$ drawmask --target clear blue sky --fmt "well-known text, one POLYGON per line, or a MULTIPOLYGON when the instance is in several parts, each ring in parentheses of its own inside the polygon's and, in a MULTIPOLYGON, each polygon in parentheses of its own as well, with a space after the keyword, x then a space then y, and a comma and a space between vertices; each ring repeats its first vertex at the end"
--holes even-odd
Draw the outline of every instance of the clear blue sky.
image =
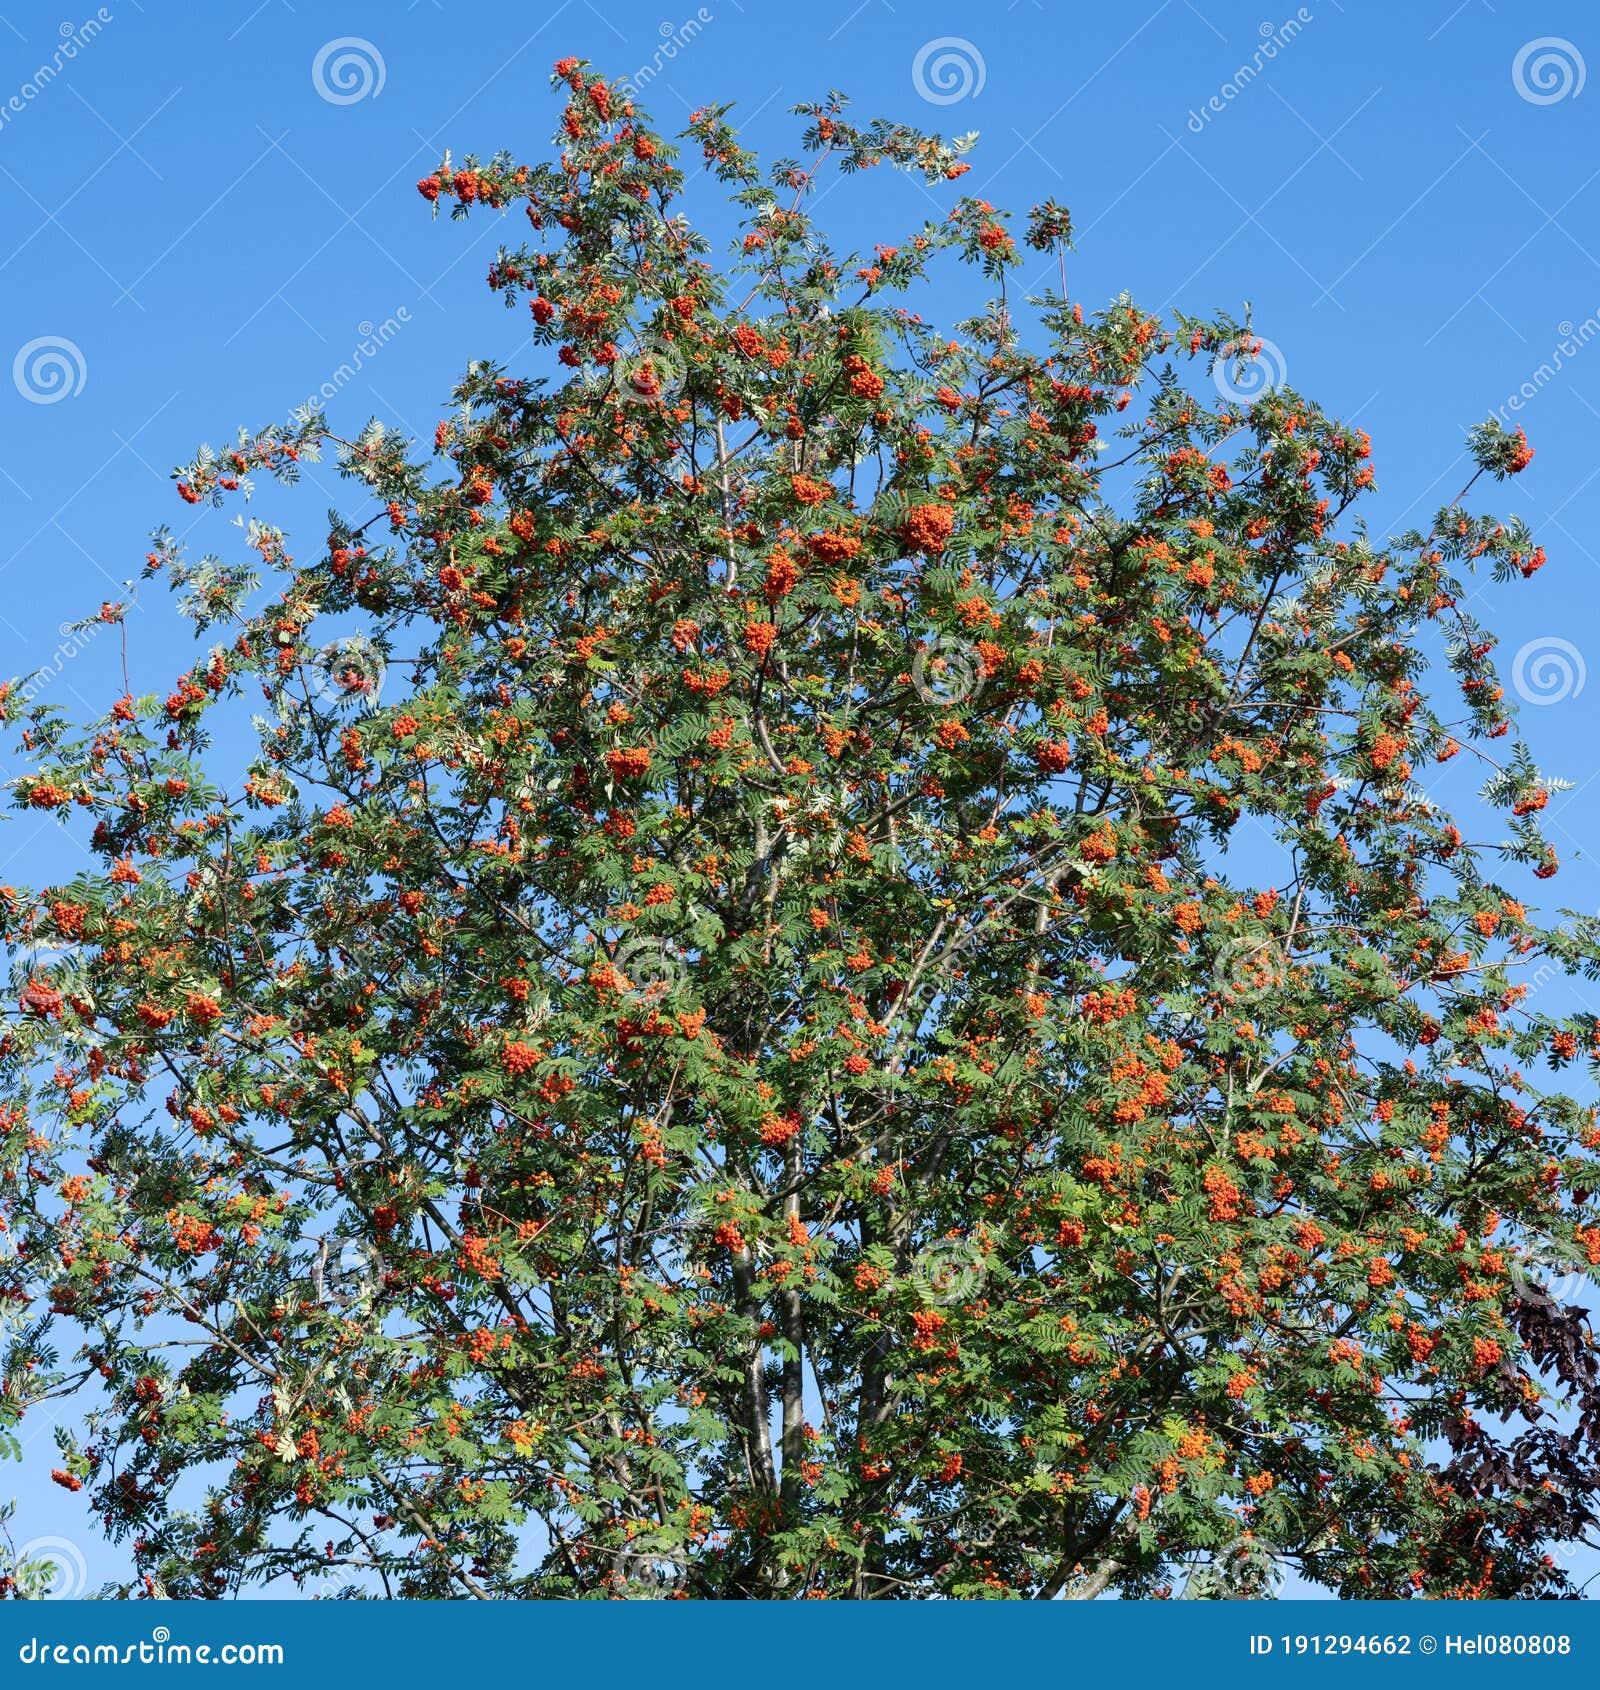
MULTIPOLYGON (((1600 911, 1600 787, 1590 709, 1600 698, 1600 538, 1600 10, 1579 0, 1318 0, 1268 11, 1258 0, 1127 0, 1096 4, 710 0, 704 4, 401 0, 237 0, 229 6, 126 0, 70 12, 39 0, 0 0, 0 644, 0 675, 48 667, 52 696, 78 711, 99 710, 119 686, 113 634, 63 659, 58 625, 91 612, 138 570, 149 526, 164 520, 198 549, 230 549, 225 520, 177 502, 167 472, 200 442, 282 417, 329 381, 375 328, 388 337, 327 404, 336 427, 351 432, 374 414, 423 434, 468 356, 519 357, 524 327, 482 285, 501 225, 433 223, 413 186, 443 149, 541 153, 558 109, 545 80, 552 60, 571 52, 643 83, 641 99, 669 129, 695 105, 734 99, 753 146, 794 152, 793 103, 842 87, 861 111, 982 138, 964 187, 1018 210, 1049 194, 1071 206, 1079 235, 1068 288, 1093 307, 1126 288, 1147 308, 1237 308, 1248 299, 1289 380, 1372 434, 1380 486, 1369 520, 1385 533, 1424 518, 1465 480, 1464 430, 1494 409, 1526 427, 1539 457, 1507 492, 1551 557, 1536 579, 1477 602, 1537 703, 1522 710, 1542 767, 1577 784, 1547 815, 1566 868, 1549 890, 1566 907, 1600 911)), ((26 1472, 0 1468, 0 1494, 19 1494, 17 1539, 66 1534, 82 1546, 92 1586, 116 1565, 47 1482, 48 1437, 34 1437, 26 1472)), ((838 226, 864 244, 923 215, 920 190, 869 179, 834 196, 838 226)), ((132 619, 129 650, 138 691, 166 684, 188 651, 159 594, 132 619)), ((59 874, 59 835, 0 833, 0 878, 59 874)), ((302 547, 318 543, 320 511, 346 497, 328 475, 286 522, 302 547)))

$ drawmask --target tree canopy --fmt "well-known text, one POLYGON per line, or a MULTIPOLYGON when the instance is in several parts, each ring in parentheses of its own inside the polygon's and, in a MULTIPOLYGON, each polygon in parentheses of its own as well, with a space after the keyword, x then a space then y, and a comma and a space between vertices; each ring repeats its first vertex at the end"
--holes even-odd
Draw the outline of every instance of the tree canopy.
POLYGON ((211 1597, 288 1580, 351 1596, 1030 1597, 1268 1592, 1288 1567, 1349 1597, 1559 1595, 1549 1544, 1588 1531, 1599 1477, 1594 1347, 1571 1287, 1599 1259, 1593 1019, 1541 1008, 1540 984, 1600 965, 1593 923, 1528 907, 1558 864, 1538 825, 1552 786, 1518 738, 1464 579, 1518 580, 1545 561, 1526 527, 1466 502, 1533 456, 1520 432, 1476 430, 1471 481, 1426 529, 1375 542, 1354 513, 1375 478, 1369 440, 1285 385, 1233 396, 1258 344, 1249 323, 1068 297, 1069 211, 1049 202, 1017 220, 959 188, 966 144, 850 117, 840 95, 800 109, 802 155, 764 167, 715 107, 684 132, 738 224, 727 258, 689 220, 681 156, 617 88, 569 58, 553 156, 445 159, 417 186, 436 211, 506 220, 488 283, 533 327, 534 357, 470 363, 430 443, 309 414, 201 453, 175 475, 185 502, 228 506, 329 450, 349 487, 321 545, 248 521, 249 567, 154 537, 145 574, 174 588, 202 652, 166 695, 122 696, 94 723, 0 688, 28 764, 12 803, 85 831, 93 866, 58 885, 0 888, 0 924, 16 977, 0 1023, 0 1287, 12 1307, 3 1414, 71 1409, 55 1475, 127 1549, 146 1593, 211 1597), (912 173, 942 207, 863 256, 836 250, 819 219, 820 188, 873 167, 912 173), (1483 765, 1488 839, 1423 789, 1424 772, 1460 754, 1483 765), (939 326, 918 311, 933 281, 971 293, 971 317, 939 326))

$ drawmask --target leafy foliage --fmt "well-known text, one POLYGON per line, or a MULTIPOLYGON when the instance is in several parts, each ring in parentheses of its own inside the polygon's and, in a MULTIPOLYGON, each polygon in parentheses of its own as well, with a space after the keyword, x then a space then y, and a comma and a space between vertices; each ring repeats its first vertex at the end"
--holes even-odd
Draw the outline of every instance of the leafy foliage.
MULTIPOLYGON (((1487 637, 1461 614, 1466 571, 1517 577, 1544 561, 1523 527, 1448 505, 1429 528, 1377 546, 1350 516, 1373 477, 1368 440, 1286 387, 1230 404, 1210 376, 1257 345, 1233 318, 1156 320, 1124 297, 1095 313, 1061 294, 1015 299, 1021 267, 1066 250, 1071 219, 1051 203, 1022 225, 956 189, 965 145, 849 118, 839 96, 803 109, 805 158, 763 169, 717 108, 687 126, 740 222, 725 266, 683 215, 677 153, 617 91, 569 59, 555 162, 446 160, 418 186, 434 205, 531 224, 489 277, 553 356, 543 378, 472 362, 426 455, 379 426, 342 440, 319 413, 202 454, 176 475, 188 503, 227 502, 331 448, 352 492, 317 557, 293 561, 279 529, 250 523, 251 568, 188 557, 162 532, 148 560, 213 645, 164 697, 125 697, 87 728, 11 695, 30 765, 14 802, 91 827, 95 872, 2 899, 18 983, 0 1049, 10 1335, 7 1411, 92 1384, 58 1473, 130 1547, 148 1591, 202 1597, 286 1577, 354 1595, 1032 1596, 1266 1591, 1288 1564, 1350 1596, 1547 1594, 1562 1585, 1545 1546, 1589 1528, 1597 1482, 1593 1343, 1549 1282, 1598 1262, 1593 1110, 1534 1075, 1600 1056, 1593 1023, 1540 1013, 1526 981, 1597 966, 1590 926, 1541 927, 1416 776, 1465 749, 1492 771, 1485 798, 1510 812, 1506 874, 1555 873, 1537 816, 1553 786, 1513 740, 1487 637), (810 210, 828 168, 911 171, 949 208, 864 260, 835 252, 810 210), (927 324, 909 302, 938 265, 979 276, 994 297, 953 330, 927 324), (1452 703, 1429 702, 1430 650, 1454 673, 1452 703)), ((1520 472, 1527 443, 1488 424, 1472 440, 1479 478, 1520 472)))

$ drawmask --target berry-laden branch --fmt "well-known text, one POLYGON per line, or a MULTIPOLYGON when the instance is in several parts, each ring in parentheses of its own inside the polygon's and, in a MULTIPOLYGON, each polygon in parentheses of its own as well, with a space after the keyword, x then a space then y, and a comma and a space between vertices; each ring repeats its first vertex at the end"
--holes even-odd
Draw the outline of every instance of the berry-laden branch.
MULTIPOLYGON (((83 728, 15 686, 0 694, 27 759, 13 802, 83 831, 94 865, 66 883, 0 890, 15 983, 0 1037, 7 1419, 92 1372, 97 1384, 56 1472, 128 1548, 146 1590, 205 1597, 288 1581, 415 1597, 1007 1597, 1266 1592, 1285 1566, 1348 1596, 1558 1594, 1546 1547, 1594 1525, 1596 1359, 1573 1289, 1600 1257, 1593 1110, 1543 1076, 1600 1057, 1596 1025, 1523 984, 1600 968, 1594 924, 1542 925, 1529 903, 1558 865, 1537 824, 1552 785, 1512 735, 1487 636, 1459 611, 1472 569, 1510 580, 1545 561, 1522 525, 1452 506, 1381 548, 1349 519, 1373 479, 1369 441, 1283 385, 1234 404, 1210 372, 1255 348, 1249 326, 1024 294, 1029 263, 1065 277, 1066 210, 1043 205, 1023 224, 959 190, 962 148, 825 102, 801 109, 805 162, 763 168, 717 108, 686 128, 738 221, 726 259, 696 229, 677 152, 617 88, 567 59, 554 157, 445 160, 418 185, 437 210, 505 221, 489 283, 532 329, 532 357, 471 363, 428 449, 377 426, 339 437, 318 414, 201 454, 175 476, 190 505, 222 504, 333 452, 352 507, 298 560, 279 529, 251 522, 252 565, 189 557, 163 530, 147 560, 211 644, 165 698, 124 696, 83 728), (822 167, 914 172, 946 209, 865 256, 839 252, 813 214, 822 167), (1485 803, 1510 815, 1500 855, 1470 845, 1419 772, 1502 737, 1485 803), (934 274, 971 295, 968 319, 936 327, 922 310, 934 274)), ((1480 474, 1522 472, 1528 445, 1488 424, 1471 441, 1480 474)))

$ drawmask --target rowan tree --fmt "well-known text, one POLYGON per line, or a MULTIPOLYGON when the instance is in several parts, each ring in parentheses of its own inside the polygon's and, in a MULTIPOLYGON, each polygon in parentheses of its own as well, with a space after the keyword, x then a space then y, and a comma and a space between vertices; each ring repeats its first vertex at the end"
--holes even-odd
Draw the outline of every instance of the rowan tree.
POLYGON ((1525 984, 1600 969, 1593 923, 1535 916, 1528 889, 1558 866, 1537 825, 1548 793, 1463 603, 1471 571, 1510 583, 1545 561, 1524 524, 1469 508, 1470 487, 1522 471, 1529 446, 1492 423, 1472 435, 1473 478, 1427 529, 1375 543, 1353 514, 1374 479, 1368 439, 1287 386, 1235 403, 1215 377, 1257 350, 1249 323, 1067 298, 1068 211, 1048 202, 1019 221, 960 190, 965 145, 850 116, 839 95, 802 108, 803 155, 763 168, 717 107, 693 114, 683 138, 708 167, 695 185, 623 91, 569 58, 553 159, 445 159, 418 187, 438 212, 505 219, 489 283, 532 329, 533 353, 470 363, 429 446, 309 413, 176 471, 183 501, 224 506, 330 450, 345 481, 325 541, 292 558, 280 528, 249 521, 250 567, 154 538, 144 574, 177 589, 201 651, 167 696, 122 696, 89 725, 9 689, 26 764, 13 803, 83 832, 91 866, 58 884, 0 892, 16 977, 1 1044, 8 1416, 69 1410, 56 1477, 128 1551, 146 1593, 216 1597, 258 1584, 405 1596, 988 1597, 1267 1593, 1285 1567, 1349 1596, 1561 1594, 1549 1547, 1595 1524, 1597 1369, 1584 1313, 1551 1282, 1600 1261, 1593 1110, 1550 1075, 1600 1060, 1600 1028, 1525 984), (871 167, 912 173, 942 207, 863 257, 836 251, 814 214, 820 187, 871 167), (1470 834, 1445 811, 1433 767, 1459 755, 1484 771, 1470 834), (721 183, 738 229, 725 262, 684 211, 721 183), (917 309, 933 287, 971 296, 969 319, 935 327, 917 309))

